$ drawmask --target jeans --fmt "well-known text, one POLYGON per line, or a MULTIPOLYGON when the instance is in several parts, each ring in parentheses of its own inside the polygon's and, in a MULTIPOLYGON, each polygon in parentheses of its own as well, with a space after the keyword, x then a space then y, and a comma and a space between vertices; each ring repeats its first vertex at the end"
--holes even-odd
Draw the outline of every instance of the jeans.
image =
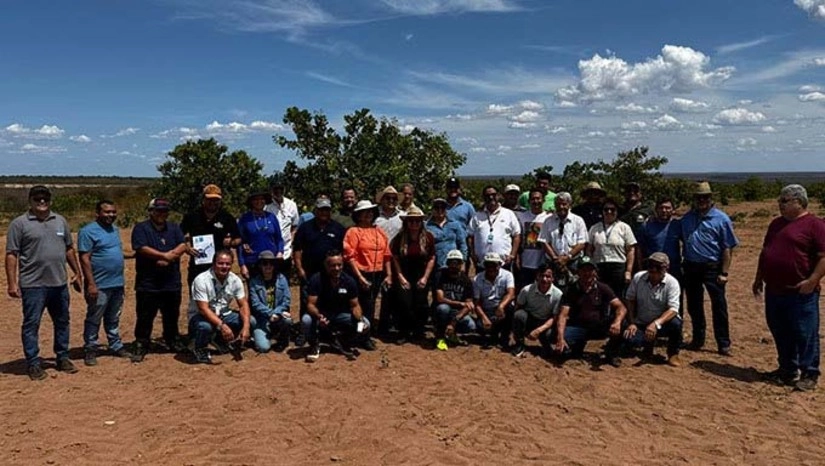
POLYGON ((136 291, 136 307, 137 317, 134 334, 137 341, 148 344, 151 338, 154 320, 159 310, 162 316, 163 338, 167 343, 176 340, 179 336, 178 322, 180 314, 181 292, 177 291, 154 292, 136 291))
POLYGON ((706 333, 706 322, 704 310, 704 289, 706 289, 710 298, 714 333, 717 344, 720 349, 730 347, 731 343, 729 332, 728 310, 724 284, 719 284, 717 280, 721 267, 720 263, 704 263, 684 262, 684 281, 688 312, 691 318, 693 334, 693 344, 700 347, 705 343, 706 333))
MULTIPOLYGON (((526 335, 534 330, 544 324, 547 320, 538 319, 528 313, 523 309, 519 309, 513 314, 512 329, 513 339, 517 345, 524 344, 524 340, 526 335)), ((551 328, 540 335, 538 339, 543 347, 550 347, 550 336, 551 328)))
MULTIPOLYGON (((667 355, 672 356, 679 353, 682 342, 682 331, 683 323, 681 318, 677 316, 662 325, 661 330, 658 330, 656 337, 665 336, 668 338, 667 349, 667 355)), ((636 347, 643 346, 652 348, 655 341, 649 342, 645 340, 645 333, 646 325, 637 325, 637 331, 633 337, 625 340, 627 344, 636 347)))
POLYGON ((288 343, 291 329, 293 322, 291 318, 282 317, 275 321, 270 321, 269 316, 262 314, 258 314, 254 316, 255 325, 250 324, 252 331, 252 337, 257 351, 262 352, 267 352, 271 348, 270 337, 271 336, 280 343, 288 343))
POLYGON ((23 320, 21 328, 21 335, 24 353, 26 361, 29 366, 40 364, 39 349, 39 334, 40 324, 44 310, 48 310, 50 316, 53 322, 54 336, 53 348, 57 359, 68 359, 70 328, 69 301, 69 294, 67 285, 54 287, 37 287, 21 288, 23 311, 23 320))
MULTIPOLYGON (((569 355, 573 357, 577 358, 582 356, 587 342, 591 340, 603 340, 609 336, 608 328, 593 328, 570 326, 565 326, 564 338, 569 349, 569 355)), ((622 343, 621 337, 610 337, 609 338, 604 350, 605 356, 610 357, 617 356, 622 343)))
POLYGON ((98 336, 102 319, 107 338, 109 349, 113 351, 118 351, 123 348, 119 330, 119 325, 124 297, 124 287, 98 289, 98 296, 95 302, 87 302, 87 312, 84 324, 84 350, 89 351, 95 350, 99 347, 98 336))
MULTIPOLYGON (((319 333, 329 334, 336 333, 343 337, 342 343, 349 345, 354 343, 359 337, 357 330, 357 322, 351 313, 339 313, 332 316, 325 316, 330 323, 321 330, 318 320, 308 313, 301 317, 301 324, 302 330, 307 341, 312 346, 317 345, 319 341, 319 333)), ((369 335, 370 322, 366 317, 362 317, 360 321, 364 323, 364 328, 363 335, 369 335)))
POLYGON ((492 324, 490 329, 484 329, 483 324, 483 320, 479 317, 475 319, 476 327, 481 335, 489 338, 493 340, 497 340, 503 346, 509 346, 513 314, 513 309, 512 304, 505 310, 504 318, 498 318, 493 311, 484 311, 486 315, 492 324))
POLYGON ((359 283, 358 301, 364 316, 370 323, 375 321, 376 300, 380 292, 382 297, 381 314, 381 322, 379 322, 379 333, 385 330, 388 334, 390 324, 389 313, 389 301, 392 293, 383 293, 382 286, 385 275, 383 271, 375 272, 362 272, 361 273, 367 281, 371 282, 371 286, 365 290, 359 283), (386 308, 387 312, 383 312, 386 308))
MULTIPOLYGON (((194 349, 200 349, 206 348, 217 331, 217 328, 199 313, 193 316, 189 321, 189 331, 190 335, 194 335, 194 349)), ((220 317, 224 324, 229 326, 236 338, 244 326, 242 320, 238 312, 231 312, 220 317)), ((254 328, 257 324, 254 317, 250 316, 250 329, 254 328)))
POLYGON ((819 292, 808 294, 774 294, 765 292, 765 307, 767 323, 775 342, 778 356, 779 370, 788 374, 796 374, 797 370, 801 371, 803 376, 818 377, 820 373, 819 365, 820 359, 820 341, 819 328, 820 324, 819 307, 819 292))
MULTIPOLYGON (((438 338, 444 337, 447 325, 455 318, 459 310, 452 307, 448 304, 441 303, 436 306, 434 315, 435 325, 435 333, 438 338)), ((456 322, 455 329, 457 333, 472 333, 476 331, 476 323, 469 315, 465 315, 460 321, 456 322)))

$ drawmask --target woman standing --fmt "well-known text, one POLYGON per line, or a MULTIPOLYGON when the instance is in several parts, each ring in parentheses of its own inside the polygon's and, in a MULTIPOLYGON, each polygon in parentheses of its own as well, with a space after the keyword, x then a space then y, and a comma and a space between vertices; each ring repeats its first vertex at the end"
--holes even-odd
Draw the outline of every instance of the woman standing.
POLYGON ((629 225, 617 219, 618 203, 612 199, 607 199, 602 206, 603 220, 590 226, 587 253, 597 266, 599 280, 611 287, 616 296, 624 300, 624 292, 632 277, 632 272, 634 261, 634 247, 637 241, 629 225))
POLYGON ((398 297, 397 322, 400 335, 397 343, 402 344, 408 339, 417 339, 424 337, 424 327, 426 323, 428 306, 427 295, 429 279, 435 264, 435 241, 433 235, 424 228, 423 223, 425 215, 419 208, 413 205, 402 216, 402 228, 391 244, 392 259, 395 288, 398 297))
MULTIPOLYGON (((377 213, 378 206, 367 200, 360 200, 353 210, 353 217, 354 225, 347 230, 344 239, 344 255, 350 271, 359 284, 359 293, 358 300, 364 316, 371 323, 370 327, 374 329, 375 307, 376 299, 382 286, 388 288, 392 285, 391 264, 391 255, 387 237, 383 230, 377 227, 373 223, 377 213)), ((375 344, 370 338, 366 338, 363 344, 364 349, 375 350, 375 344)))
POLYGON ((242 242, 237 251, 238 255, 241 274, 246 281, 257 273, 256 267, 260 253, 267 250, 272 251, 278 259, 282 259, 283 255, 284 242, 281 233, 280 225, 275 215, 264 210, 269 198, 268 192, 254 192, 248 196, 246 204, 249 210, 238 219, 238 227, 242 242))

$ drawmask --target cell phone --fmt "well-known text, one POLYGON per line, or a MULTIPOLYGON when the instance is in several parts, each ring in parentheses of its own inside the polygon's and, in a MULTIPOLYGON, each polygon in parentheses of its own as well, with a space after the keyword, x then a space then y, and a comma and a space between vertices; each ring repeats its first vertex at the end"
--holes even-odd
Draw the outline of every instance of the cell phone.
POLYGON ((365 323, 363 321, 359 321, 356 326, 356 329, 358 333, 362 333, 363 332, 365 327, 365 323))

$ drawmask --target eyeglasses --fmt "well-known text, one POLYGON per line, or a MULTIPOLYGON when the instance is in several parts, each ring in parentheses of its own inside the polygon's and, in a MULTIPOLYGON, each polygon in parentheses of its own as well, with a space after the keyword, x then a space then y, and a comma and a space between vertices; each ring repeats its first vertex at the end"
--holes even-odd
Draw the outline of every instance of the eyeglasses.
POLYGON ((33 197, 32 200, 32 202, 37 203, 50 203, 51 199, 48 197, 33 197))

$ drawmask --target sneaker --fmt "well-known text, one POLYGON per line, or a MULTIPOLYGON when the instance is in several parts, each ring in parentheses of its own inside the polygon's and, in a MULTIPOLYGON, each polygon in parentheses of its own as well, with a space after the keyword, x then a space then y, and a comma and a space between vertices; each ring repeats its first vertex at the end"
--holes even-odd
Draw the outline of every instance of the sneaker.
POLYGON ((97 352, 94 350, 86 350, 84 357, 84 364, 87 366, 96 366, 98 362, 97 361, 97 352))
POLYGON ((718 354, 722 356, 728 357, 732 356, 732 350, 730 346, 723 346, 725 347, 720 347, 718 350, 718 354))
POLYGON ((200 364, 212 364, 211 354, 207 348, 196 348, 192 350, 192 353, 195 363, 200 364))
POLYGON ((145 357, 148 352, 148 348, 143 342, 136 341, 133 346, 130 359, 134 363, 139 363, 143 361, 145 357))
POLYGON ((46 379, 47 375, 40 364, 33 364, 28 367, 28 374, 31 380, 38 381, 36 380, 41 380, 46 379))
POLYGON ((436 344, 436 348, 441 351, 447 351, 448 349, 448 345, 446 340, 442 338, 438 340, 436 344))
POLYGON ((668 355, 667 363, 669 366, 674 367, 680 367, 682 364, 681 359, 678 354, 674 354, 669 356, 668 355))
POLYGON ((168 350, 174 353, 185 353, 188 349, 186 344, 181 337, 175 337, 174 339, 168 340, 167 339, 166 343, 168 350))
POLYGON ((818 376, 803 376, 794 384, 794 391, 800 391, 802 392, 813 391, 816 387, 818 380, 818 376))
POLYGON ((606 363, 613 367, 617 368, 621 366, 623 364, 622 363, 621 359, 617 356, 611 356, 605 355, 604 359, 606 363))
POLYGON ((318 360, 320 356, 320 349, 319 345, 315 344, 311 345, 310 350, 305 357, 305 361, 311 363, 312 363, 318 360))
POLYGON ((446 339, 447 343, 453 346, 466 346, 469 344, 468 343, 460 338, 459 338, 457 334, 453 333, 453 334, 447 337, 446 339))
POLYGON ((699 351, 703 348, 704 344, 704 342, 696 341, 694 340, 684 346, 685 349, 692 351, 699 351))
POLYGON ((770 383, 781 386, 795 386, 800 379, 799 375, 796 373, 790 373, 783 370, 777 369, 764 375, 764 380, 770 383))
POLYGON ((112 351, 112 355, 115 357, 122 358, 129 358, 133 355, 124 347, 122 347, 116 351, 112 351))
POLYGON ((57 360, 56 367, 57 370, 69 374, 73 374, 78 372, 78 370, 72 362, 67 358, 61 358, 57 360))
POLYGON ((273 350, 278 353, 285 351, 289 344, 289 342, 287 341, 279 341, 273 346, 273 350))
POLYGON ((373 339, 369 338, 363 343, 362 347, 364 350, 371 351, 375 351, 376 349, 376 345, 373 339))
POLYGON ((523 356, 526 351, 524 344, 516 344, 514 348, 512 349, 511 354, 513 357, 518 358, 522 356, 523 356))

